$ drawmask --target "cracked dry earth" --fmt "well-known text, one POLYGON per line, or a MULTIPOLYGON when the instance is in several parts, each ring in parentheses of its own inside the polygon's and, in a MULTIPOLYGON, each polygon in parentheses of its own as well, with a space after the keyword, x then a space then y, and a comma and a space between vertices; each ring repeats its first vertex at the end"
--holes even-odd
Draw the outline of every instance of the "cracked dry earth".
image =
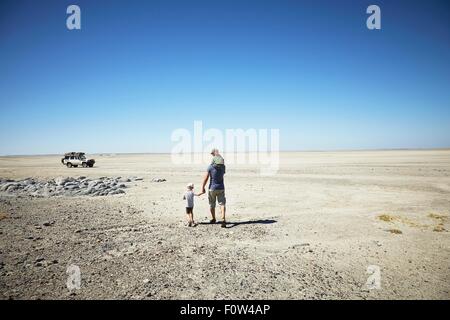
POLYGON ((140 176, 143 180, 127 183, 126 193, 99 197, 81 196, 32 197, 19 194, 0 194, 0 299, 303 299, 449 299, 450 279, 449 213, 450 203, 450 151, 439 151, 417 151, 310 153, 287 153, 281 155, 281 167, 277 176, 261 177, 254 168, 228 165, 226 178, 228 214, 228 228, 208 224, 208 208, 206 196, 196 198, 195 217, 200 224, 193 229, 186 226, 182 197, 186 183, 195 182, 197 191, 205 166, 171 166, 170 155, 117 155, 98 159, 98 166, 88 169, 68 169, 58 165, 58 157, 0 158, 0 178, 20 180, 30 176, 43 181, 63 176, 87 176, 90 180, 101 177, 140 176), (67 289, 68 266, 78 265, 81 275, 80 289, 67 289), (379 268, 381 285, 378 289, 371 289, 366 285, 371 265, 379 268), (167 181, 155 182, 155 177, 164 177, 167 181))

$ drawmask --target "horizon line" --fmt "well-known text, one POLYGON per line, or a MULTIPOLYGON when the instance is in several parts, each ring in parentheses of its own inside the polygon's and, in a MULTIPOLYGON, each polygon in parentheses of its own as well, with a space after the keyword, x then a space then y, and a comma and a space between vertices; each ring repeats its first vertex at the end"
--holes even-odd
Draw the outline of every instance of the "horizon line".
MULTIPOLYGON (((376 151, 415 151, 413 150, 421 151, 446 150, 450 150, 450 146, 448 147, 422 148, 375 148, 353 149, 316 149, 294 150, 279 150, 278 152, 282 153, 299 152, 353 152, 376 151)), ((86 154, 96 155, 100 156, 123 155, 170 155, 172 152, 98 152, 90 153, 86 152, 86 154)), ((53 153, 41 154, 38 153, 34 154, 5 154, 0 155, 0 157, 21 157, 44 156, 63 156, 65 153, 53 153)), ((224 151, 223 154, 231 153, 235 154, 240 153, 258 153, 258 151, 248 151, 230 152, 224 151)), ((198 154, 203 152, 190 152, 189 154, 198 154)), ((267 150, 262 152, 268 152, 267 150)))

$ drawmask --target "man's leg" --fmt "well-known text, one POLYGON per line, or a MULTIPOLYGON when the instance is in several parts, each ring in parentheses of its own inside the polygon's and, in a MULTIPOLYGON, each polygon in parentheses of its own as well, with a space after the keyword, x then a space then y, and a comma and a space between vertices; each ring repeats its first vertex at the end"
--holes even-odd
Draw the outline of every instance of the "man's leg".
POLYGON ((216 200, 214 195, 212 191, 208 191, 208 199, 210 207, 210 211, 212 218, 211 223, 215 223, 216 222, 215 211, 216 200))
POLYGON ((227 220, 225 219, 226 213, 226 209, 225 205, 220 206, 221 209, 222 219, 223 221, 227 220))
POLYGON ((215 215, 215 207, 211 207, 210 209, 211 217, 212 215, 212 220, 216 220, 215 215))
POLYGON ((226 191, 222 190, 217 193, 217 195, 218 201, 221 209, 222 219, 221 227, 226 227, 226 203, 225 192, 226 191))

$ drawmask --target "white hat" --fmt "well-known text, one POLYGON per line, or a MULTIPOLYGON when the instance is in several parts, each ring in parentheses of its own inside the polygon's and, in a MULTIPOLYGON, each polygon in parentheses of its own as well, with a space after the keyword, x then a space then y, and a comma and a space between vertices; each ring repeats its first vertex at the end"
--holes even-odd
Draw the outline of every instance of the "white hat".
POLYGON ((194 184, 193 183, 189 183, 187 186, 187 188, 192 188, 193 189, 194 188, 194 184))

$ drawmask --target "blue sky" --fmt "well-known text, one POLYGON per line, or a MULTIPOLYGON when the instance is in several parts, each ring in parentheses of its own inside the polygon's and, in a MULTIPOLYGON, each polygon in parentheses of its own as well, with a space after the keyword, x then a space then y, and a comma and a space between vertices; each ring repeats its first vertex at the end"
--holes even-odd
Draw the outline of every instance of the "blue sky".
POLYGON ((174 144, 170 140, 171 132, 178 128, 192 129, 194 120, 202 120, 205 128, 280 128, 281 150, 317 150, 391 148, 425 148, 450 147, 450 5, 448 1, 362 1, 335 0, 303 1, 218 1, 137 1, 75 0, 33 1, 7 0, 0 3, 0 154, 42 154, 81 150, 89 153, 106 152, 169 152, 174 144), (72 3, 81 7, 82 30, 69 31, 66 27, 66 9, 72 3), (366 28, 366 9, 372 3, 381 7, 382 29, 371 31, 366 28))

